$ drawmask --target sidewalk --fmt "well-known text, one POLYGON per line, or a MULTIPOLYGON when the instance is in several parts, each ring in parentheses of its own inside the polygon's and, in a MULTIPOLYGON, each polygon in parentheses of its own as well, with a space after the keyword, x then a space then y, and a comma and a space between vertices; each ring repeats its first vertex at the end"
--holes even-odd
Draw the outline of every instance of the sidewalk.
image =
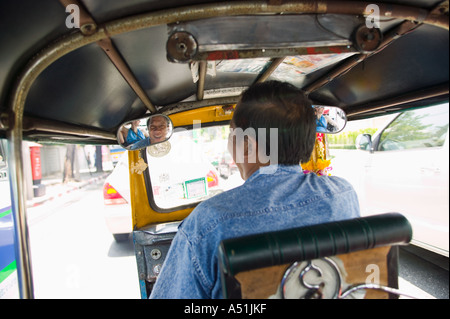
POLYGON ((62 181, 62 176, 55 176, 49 177, 42 179, 41 183, 45 185, 45 195, 39 197, 35 197, 31 200, 27 200, 27 208, 39 206, 48 201, 63 197, 64 195, 76 190, 80 189, 88 185, 99 182, 105 179, 112 171, 94 172, 89 172, 88 170, 80 172, 78 180, 71 181, 64 183, 62 181))

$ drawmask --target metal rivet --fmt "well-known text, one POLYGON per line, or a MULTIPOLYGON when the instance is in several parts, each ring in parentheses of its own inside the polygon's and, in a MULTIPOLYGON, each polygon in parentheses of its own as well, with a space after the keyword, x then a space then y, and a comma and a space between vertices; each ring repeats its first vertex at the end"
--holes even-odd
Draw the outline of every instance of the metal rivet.
POLYGON ((158 249, 153 249, 150 254, 152 259, 157 260, 162 256, 160 255, 162 255, 160 250, 158 249))

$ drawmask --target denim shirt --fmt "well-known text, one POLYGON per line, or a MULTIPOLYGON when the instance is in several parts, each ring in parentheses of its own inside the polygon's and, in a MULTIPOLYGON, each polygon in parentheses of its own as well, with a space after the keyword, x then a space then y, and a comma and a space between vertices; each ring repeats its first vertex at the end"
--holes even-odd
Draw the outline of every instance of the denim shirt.
POLYGON ((222 294, 217 253, 220 242, 225 239, 257 233, 273 231, 359 217, 359 205, 356 193, 351 185, 342 178, 303 173, 300 165, 290 166, 277 165, 271 175, 258 170, 247 179, 243 185, 215 196, 199 204, 187 218, 181 223, 172 243, 160 274, 153 288, 150 298, 189 298, 193 299, 210 298, 222 298, 222 294))

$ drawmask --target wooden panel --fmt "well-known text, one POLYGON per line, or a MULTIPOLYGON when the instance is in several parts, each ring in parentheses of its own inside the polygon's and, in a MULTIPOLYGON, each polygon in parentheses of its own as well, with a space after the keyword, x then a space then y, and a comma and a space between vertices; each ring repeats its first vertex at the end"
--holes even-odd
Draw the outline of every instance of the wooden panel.
MULTIPOLYGON (((354 252, 336 256, 343 262, 346 274, 343 274, 345 282, 349 284, 375 283, 388 286, 388 271, 398 271, 395 269, 388 269, 388 262, 387 257, 391 247, 387 246, 363 251, 354 252)), ((235 276, 241 286, 242 299, 265 299, 275 294, 283 276, 290 264, 286 264, 263 268, 242 272, 235 276)), ((388 298, 388 294, 382 291, 370 290, 366 290, 365 299, 384 299, 388 298)), ((394 274, 396 279, 398 274, 394 274)))

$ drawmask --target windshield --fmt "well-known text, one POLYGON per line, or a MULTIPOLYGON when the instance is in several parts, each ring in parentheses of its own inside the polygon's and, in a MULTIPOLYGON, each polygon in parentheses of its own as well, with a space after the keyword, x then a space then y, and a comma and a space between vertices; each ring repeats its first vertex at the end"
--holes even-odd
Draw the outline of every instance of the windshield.
POLYGON ((229 133, 229 124, 216 126, 196 128, 192 130, 180 129, 175 129, 173 134, 169 141, 148 147, 146 153, 147 162, 149 166, 148 172, 156 208, 167 210, 181 206, 190 205, 197 203, 222 192, 241 185, 243 181, 236 166, 227 150, 227 141, 229 133))

